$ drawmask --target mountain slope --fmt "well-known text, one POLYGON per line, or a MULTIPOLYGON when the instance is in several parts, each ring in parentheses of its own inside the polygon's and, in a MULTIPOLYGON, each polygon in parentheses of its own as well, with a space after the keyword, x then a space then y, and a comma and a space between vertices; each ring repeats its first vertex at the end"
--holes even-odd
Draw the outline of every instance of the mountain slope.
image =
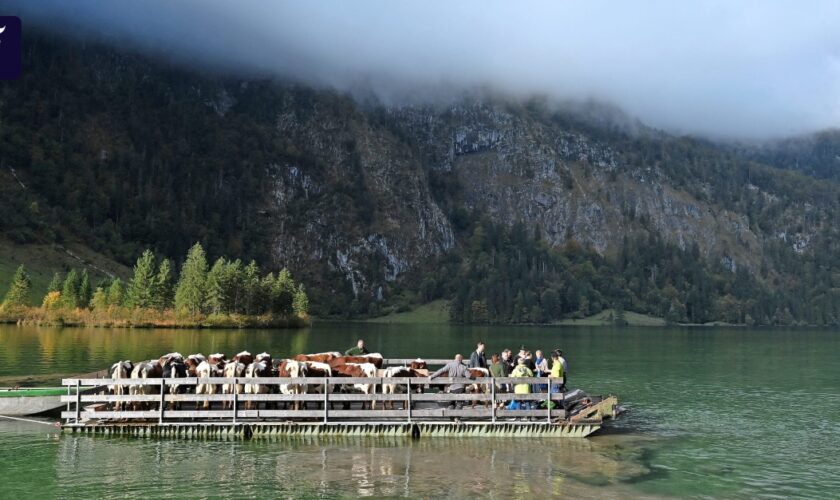
POLYGON ((311 287, 314 313, 329 316, 378 314, 439 298, 455 301, 452 318, 464 321, 548 321, 621 307, 695 323, 713 320, 828 323, 839 319, 836 222, 840 200, 839 185, 761 163, 753 156, 701 140, 668 136, 600 107, 571 109, 536 98, 519 102, 483 92, 444 104, 421 106, 389 106, 277 81, 236 79, 168 65, 125 50, 30 32, 26 41, 26 74, 20 82, 3 82, 0 93, 0 165, 27 186, 1 201, 3 231, 21 240, 54 241, 75 234, 95 250, 129 264, 146 245, 169 256, 181 256, 194 241, 201 241, 211 254, 255 259, 270 267, 287 266, 311 287), (26 208, 40 202, 37 214, 26 208))

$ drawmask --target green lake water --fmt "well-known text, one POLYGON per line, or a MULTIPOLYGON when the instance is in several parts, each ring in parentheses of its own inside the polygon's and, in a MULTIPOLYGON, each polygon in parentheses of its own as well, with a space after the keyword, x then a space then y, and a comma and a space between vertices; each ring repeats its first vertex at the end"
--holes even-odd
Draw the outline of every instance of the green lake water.
POLYGON ((166 353, 268 351, 277 358, 303 352, 346 349, 360 337, 386 357, 449 357, 459 352, 467 356, 477 340, 486 340, 490 353, 524 344, 530 349, 562 347, 570 363, 570 384, 596 394, 615 393, 631 411, 603 433, 587 439, 422 438, 418 441, 377 438, 289 439, 270 442, 222 442, 64 436, 48 425, 0 420, 0 498, 45 497, 89 498, 152 495, 157 498, 254 496, 330 498, 366 495, 458 498, 472 495, 504 499, 561 495, 585 498, 624 497, 832 497, 840 494, 840 332, 824 330, 690 328, 478 327, 344 323, 318 323, 310 329, 297 331, 230 331, 66 329, 0 326, 0 385, 46 374, 53 384, 62 376, 99 370, 119 359, 145 360, 166 353))

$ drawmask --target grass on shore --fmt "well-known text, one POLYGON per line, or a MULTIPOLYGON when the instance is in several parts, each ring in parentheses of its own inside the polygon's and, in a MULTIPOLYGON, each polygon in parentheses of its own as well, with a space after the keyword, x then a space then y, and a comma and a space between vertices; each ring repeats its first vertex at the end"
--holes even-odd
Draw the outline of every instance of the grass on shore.
MULTIPOLYGON (((615 312, 611 309, 607 309, 596 314, 582 319, 564 319, 551 323, 557 325, 582 326, 610 326, 615 324, 615 312)), ((666 326, 667 322, 663 318, 627 311, 625 311, 624 316, 626 322, 626 326, 638 326, 653 327, 666 326)))
POLYGON ((440 299, 419 306, 410 311, 389 314, 385 316, 370 319, 365 321, 376 323, 394 323, 403 324, 410 323, 433 324, 443 324, 449 322, 449 314, 448 301, 440 299))
POLYGON ((40 307, 11 308, 8 310, 0 307, 0 323, 12 323, 22 325, 119 328, 222 328, 227 329, 258 328, 302 328, 310 325, 310 318, 306 316, 277 316, 270 314, 255 316, 232 314, 222 314, 200 315, 187 317, 176 314, 174 310, 129 309, 121 307, 112 307, 105 311, 94 311, 87 309, 45 309, 40 307))

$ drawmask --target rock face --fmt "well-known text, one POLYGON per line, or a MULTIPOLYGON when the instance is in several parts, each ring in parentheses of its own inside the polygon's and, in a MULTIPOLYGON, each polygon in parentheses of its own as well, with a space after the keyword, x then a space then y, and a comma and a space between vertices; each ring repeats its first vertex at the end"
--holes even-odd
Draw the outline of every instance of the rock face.
MULTIPOLYGON (((275 214, 274 254, 278 262, 311 266, 326 262, 330 270, 348 282, 353 294, 367 293, 375 296, 405 273, 457 247, 452 226, 442 206, 486 214, 496 221, 539 228, 546 240, 558 245, 572 238, 606 255, 616 250, 623 237, 635 231, 654 231, 683 248, 696 243, 701 252, 734 272, 740 265, 753 272, 758 269, 767 239, 785 240, 800 253, 830 214, 802 204, 785 203, 779 210, 781 227, 796 226, 795 235, 782 231, 762 235, 748 215, 718 202, 712 189, 697 178, 698 189, 681 189, 669 178, 667 163, 646 164, 629 160, 626 151, 614 147, 614 139, 593 137, 578 127, 569 128, 541 110, 535 113, 523 104, 486 99, 466 100, 446 106, 367 107, 346 99, 340 113, 326 112, 327 106, 304 104, 290 93, 277 114, 276 132, 295 144, 309 160, 316 159, 318 166, 290 163, 272 165, 275 214), (294 222, 289 206, 308 200, 302 231, 294 222), (343 207, 334 194, 346 185, 354 186, 355 198, 343 207)), ((752 190, 767 203, 781 203, 777 196, 751 185, 743 188, 752 190)))

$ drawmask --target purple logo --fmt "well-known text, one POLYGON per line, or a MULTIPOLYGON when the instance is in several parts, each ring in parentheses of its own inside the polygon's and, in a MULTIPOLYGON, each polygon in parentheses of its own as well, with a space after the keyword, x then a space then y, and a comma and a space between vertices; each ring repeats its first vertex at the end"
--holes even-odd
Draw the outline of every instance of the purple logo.
POLYGON ((21 47, 22 31, 20 18, 16 16, 0 16, 0 80, 14 80, 19 78, 21 74, 21 69, 22 51, 21 47))

